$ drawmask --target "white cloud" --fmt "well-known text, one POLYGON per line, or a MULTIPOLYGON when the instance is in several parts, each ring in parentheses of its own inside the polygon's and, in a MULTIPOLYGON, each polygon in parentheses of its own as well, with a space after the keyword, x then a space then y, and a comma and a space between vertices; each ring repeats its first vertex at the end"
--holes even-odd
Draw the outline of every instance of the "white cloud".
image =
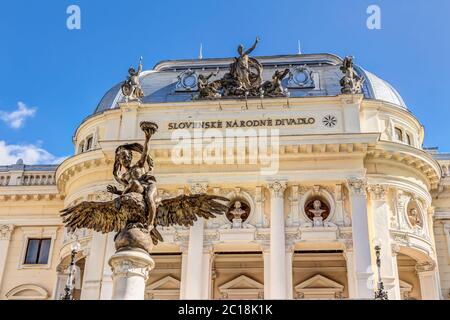
POLYGON ((26 118, 34 116, 37 110, 37 108, 33 107, 28 107, 22 102, 18 102, 18 109, 14 111, 10 112, 2 111, 0 109, 0 119, 6 123, 9 126, 14 129, 20 129, 24 125, 26 118))
POLYGON ((30 165, 37 164, 58 164, 62 162, 66 157, 58 157, 53 155, 38 145, 32 144, 24 144, 20 145, 14 144, 8 144, 4 141, 0 139, 0 165, 8 165, 15 164, 18 159, 23 159, 24 164, 30 165))

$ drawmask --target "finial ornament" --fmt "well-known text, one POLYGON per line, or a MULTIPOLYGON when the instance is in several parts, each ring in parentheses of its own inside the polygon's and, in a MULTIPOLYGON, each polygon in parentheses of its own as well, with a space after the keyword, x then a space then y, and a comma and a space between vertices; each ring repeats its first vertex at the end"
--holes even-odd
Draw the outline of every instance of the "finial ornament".
POLYGON ((206 194, 206 188, 199 188, 200 193, 189 195, 182 194, 174 198, 169 198, 157 201, 157 194, 156 179, 154 175, 154 161, 149 154, 149 142, 151 138, 157 131, 158 127, 156 123, 146 121, 141 123, 140 127, 145 135, 145 144, 133 143, 121 145, 115 150, 115 160, 113 168, 113 175, 119 187, 108 185, 107 191, 116 196, 113 200, 100 202, 92 201, 86 201, 74 206, 61 210, 63 222, 70 230, 84 228, 91 229, 102 233, 119 232, 115 237, 115 246, 117 251, 140 249, 150 253, 151 247, 164 239, 157 229, 157 226, 168 227, 174 225, 191 227, 198 217, 208 219, 228 212, 228 206, 220 202, 228 202, 228 198, 206 194), (133 156, 136 152, 139 156, 138 160, 133 163, 133 156))

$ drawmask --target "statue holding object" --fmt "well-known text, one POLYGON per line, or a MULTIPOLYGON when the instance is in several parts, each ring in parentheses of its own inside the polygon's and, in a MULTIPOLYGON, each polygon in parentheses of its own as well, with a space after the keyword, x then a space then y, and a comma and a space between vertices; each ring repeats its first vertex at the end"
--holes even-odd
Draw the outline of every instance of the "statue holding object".
POLYGON ((343 60, 343 64, 340 69, 345 76, 340 80, 341 90, 342 94, 356 94, 361 93, 363 83, 364 83, 365 79, 359 76, 356 72, 353 65, 353 57, 348 56, 343 60))
POLYGON ((110 201, 100 202, 86 201, 61 211, 64 223, 68 229, 85 228, 104 233, 118 232, 115 238, 115 246, 117 251, 126 250, 142 250, 149 253, 154 245, 164 239, 155 227, 178 225, 189 227, 199 218, 209 219, 227 212, 228 208, 223 202, 228 202, 227 198, 207 194, 189 195, 183 195, 157 202, 155 198, 156 192, 156 180, 153 174, 154 162, 148 153, 150 137, 157 131, 158 127, 154 122, 143 122, 139 125, 145 134, 145 143, 143 147, 140 143, 125 144, 120 146, 116 149, 113 173, 115 180, 123 187, 108 186, 106 190, 118 197, 110 201), (138 161, 133 164, 133 152, 140 154, 138 161))
POLYGON ((127 80, 122 84, 121 88, 122 92, 125 97, 127 101, 138 101, 145 95, 141 87, 139 77, 142 71, 142 56, 140 59, 137 72, 133 67, 129 67, 127 80))

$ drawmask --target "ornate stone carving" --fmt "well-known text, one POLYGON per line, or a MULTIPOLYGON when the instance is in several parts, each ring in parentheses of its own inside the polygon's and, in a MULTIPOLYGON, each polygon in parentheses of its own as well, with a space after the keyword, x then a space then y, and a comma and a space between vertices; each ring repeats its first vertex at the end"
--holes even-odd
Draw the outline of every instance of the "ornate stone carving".
POLYGON ((280 198, 284 196, 284 192, 286 188, 286 184, 285 182, 275 181, 274 182, 270 182, 268 185, 269 191, 270 189, 271 196, 276 198, 280 198))
POLYGON ((353 57, 349 56, 344 59, 343 64, 340 69, 344 75, 340 82, 342 88, 341 91, 344 94, 355 94, 360 93, 365 79, 358 76, 354 69, 353 62, 353 57))
POLYGON ((12 233, 14 229, 14 225, 10 224, 3 224, 5 225, 0 225, 0 240, 10 240, 12 233))
POLYGON ((389 189, 386 186, 378 184, 374 185, 370 185, 368 188, 368 189, 371 199, 379 201, 385 200, 386 198, 387 189, 389 189))
POLYGON ((313 71, 309 69, 306 65, 302 66, 296 67, 290 72, 288 83, 288 88, 298 88, 302 89, 309 88, 314 88, 315 86, 314 80, 313 77, 313 71))
POLYGON ((128 278, 135 276, 138 276, 144 278, 146 282, 148 280, 149 272, 154 268, 154 263, 150 256, 137 251, 133 252, 127 251, 129 252, 118 252, 114 255, 112 257, 109 262, 113 273, 113 277, 115 278, 119 277, 128 278))
POLYGON ((194 183, 189 185, 189 191, 190 193, 195 195, 196 194, 202 194, 207 192, 208 185, 209 184, 201 182, 203 183, 194 183))
POLYGON ((365 179, 355 178, 351 178, 347 180, 347 185, 351 195, 366 196, 366 191, 367 183, 365 179))
POLYGON ((436 264, 435 262, 423 262, 425 263, 420 263, 416 264, 415 269, 417 273, 426 272, 435 270, 436 264))
POLYGON ((184 71, 176 77, 179 79, 176 85, 176 91, 188 91, 188 92, 197 90, 198 78, 198 76, 196 72, 191 70, 192 69, 189 69, 184 71))

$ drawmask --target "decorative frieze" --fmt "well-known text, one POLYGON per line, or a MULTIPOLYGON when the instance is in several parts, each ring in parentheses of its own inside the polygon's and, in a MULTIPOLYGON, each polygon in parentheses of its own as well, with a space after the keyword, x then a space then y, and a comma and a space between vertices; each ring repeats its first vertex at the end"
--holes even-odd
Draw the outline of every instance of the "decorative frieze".
POLYGON ((207 193, 208 184, 205 182, 198 182, 189 185, 189 192, 192 194, 200 194, 207 193))

